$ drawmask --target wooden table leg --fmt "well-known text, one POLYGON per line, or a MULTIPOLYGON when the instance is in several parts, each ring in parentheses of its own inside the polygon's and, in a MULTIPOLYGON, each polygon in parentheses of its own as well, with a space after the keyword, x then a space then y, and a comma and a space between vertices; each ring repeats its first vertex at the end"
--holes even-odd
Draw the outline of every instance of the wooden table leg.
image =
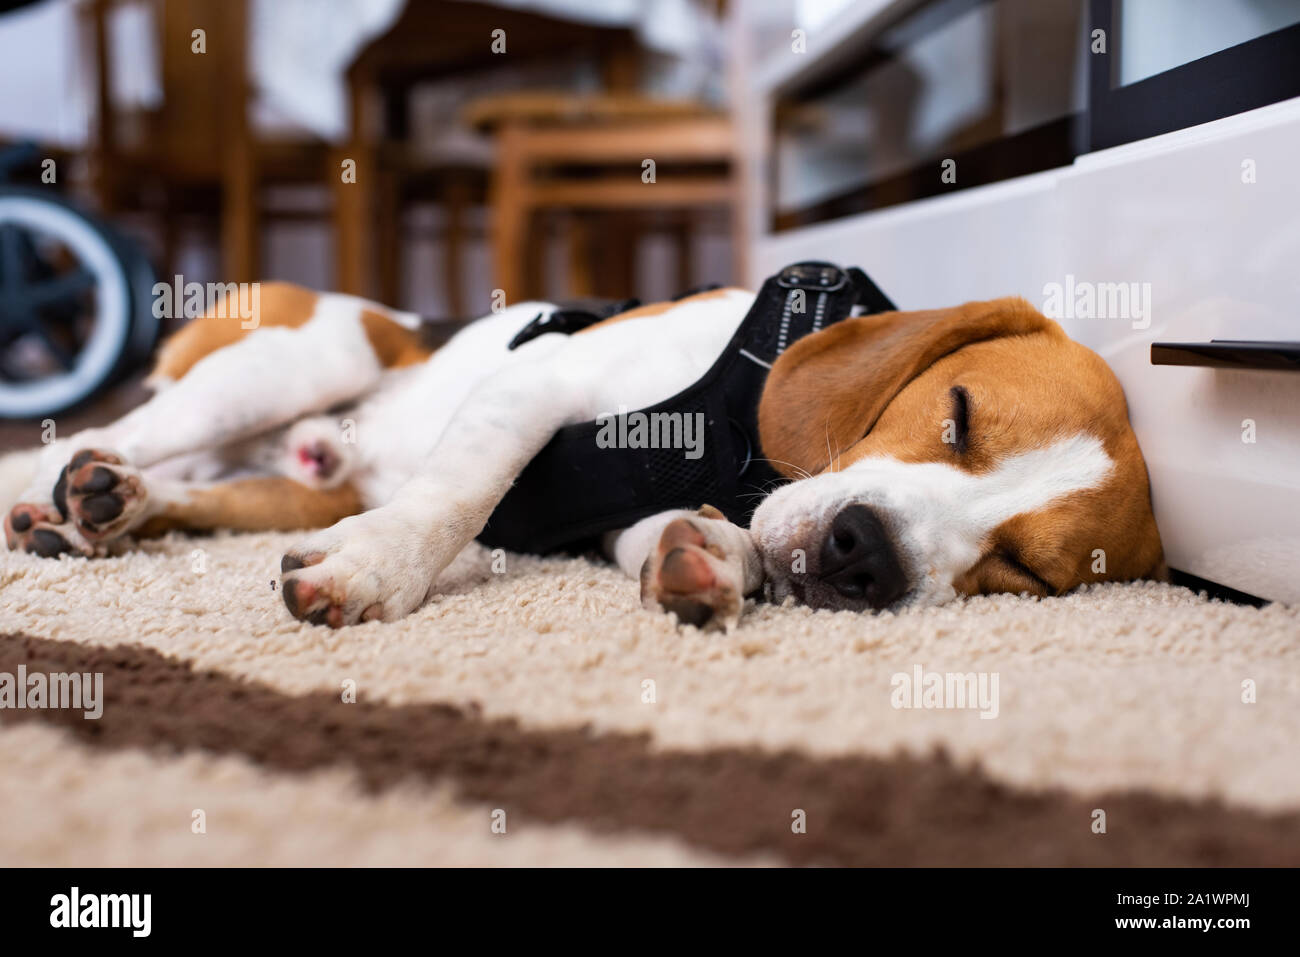
POLYGON ((372 238, 377 170, 372 151, 361 142, 354 143, 331 151, 330 171, 334 196, 335 282, 338 291, 354 295, 375 296, 372 254, 375 248, 372 238), (352 176, 346 176, 344 163, 349 160, 354 163, 355 182, 352 176))
POLYGON ((377 271, 378 301, 395 308, 402 307, 403 254, 405 246, 401 188, 401 178, 396 175, 380 175, 381 181, 375 189, 377 220, 374 227, 374 236, 377 254, 373 257, 377 271))
POLYGON ((693 225, 689 213, 685 213, 670 227, 670 235, 673 241, 676 264, 676 289, 674 294, 679 294, 693 288, 695 284, 695 273, 693 235, 693 225))
POLYGON ((493 265, 497 288, 504 291, 508 305, 524 298, 526 242, 527 228, 531 216, 526 179, 528 174, 524 140, 526 132, 507 123, 499 133, 497 165, 490 190, 492 230, 493 265))
POLYGON ((619 299, 635 297, 639 294, 637 279, 637 260, 642 233, 640 217, 631 211, 602 211, 597 218, 598 233, 597 248, 598 273, 595 284, 598 295, 606 298, 619 299))
POLYGON ((467 318, 484 314, 490 304, 476 303, 472 307, 466 302, 464 272, 464 245, 467 239, 466 216, 472 200, 472 186, 462 174, 452 173, 447 181, 442 203, 445 219, 443 234, 443 254, 445 301, 449 316, 456 318, 467 318))
POLYGON ((251 282, 259 278, 259 255, 257 177, 256 166, 251 143, 235 138, 226 159, 222 188, 220 233, 222 281, 251 282))
POLYGON ((582 211, 572 211, 567 219, 568 247, 568 287, 566 294, 575 298, 587 298, 597 296, 592 265, 593 256, 591 223, 588 215, 582 211))

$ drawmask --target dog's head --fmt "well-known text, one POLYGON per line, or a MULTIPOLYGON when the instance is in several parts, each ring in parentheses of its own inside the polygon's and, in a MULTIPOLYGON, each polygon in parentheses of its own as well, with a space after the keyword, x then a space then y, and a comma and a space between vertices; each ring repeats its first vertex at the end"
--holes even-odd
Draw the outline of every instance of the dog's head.
POLYGON ((1008 298, 944 309, 850 318, 794 344, 775 364, 764 389, 759 416, 763 450, 778 470, 794 480, 764 499, 750 524, 777 600, 790 594, 813 607, 871 609, 943 603, 955 596, 1000 592, 1058 595, 1085 582, 1132 579, 1162 573, 1162 550, 1151 508, 1148 478, 1120 385, 1103 360, 1019 298, 1008 298))

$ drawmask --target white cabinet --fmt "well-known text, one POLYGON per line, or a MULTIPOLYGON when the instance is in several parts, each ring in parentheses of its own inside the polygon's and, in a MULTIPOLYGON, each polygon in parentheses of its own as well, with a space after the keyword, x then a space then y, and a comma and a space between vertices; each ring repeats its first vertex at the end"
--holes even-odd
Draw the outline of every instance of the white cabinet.
POLYGON ((742 125, 754 163, 750 171, 751 283, 798 259, 825 259, 863 267, 902 308, 927 308, 1016 293, 1042 308, 1049 305, 1051 285, 1136 283, 1138 295, 1149 295, 1149 314, 1060 319, 1068 332, 1106 358, 1125 388, 1133 421, 1150 470, 1156 514, 1170 566, 1261 597, 1300 602, 1300 371, 1274 372, 1152 365, 1151 344, 1159 341, 1300 340, 1300 99, 1289 100, 1194 127, 1077 157, 1069 166, 777 233, 766 227, 767 93, 751 87, 750 108, 742 125))

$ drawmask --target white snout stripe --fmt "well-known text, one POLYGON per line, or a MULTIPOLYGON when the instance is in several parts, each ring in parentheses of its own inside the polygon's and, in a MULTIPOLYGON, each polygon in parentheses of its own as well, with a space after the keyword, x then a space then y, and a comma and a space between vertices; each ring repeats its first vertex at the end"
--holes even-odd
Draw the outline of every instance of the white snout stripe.
POLYGON ((1100 486, 1115 465, 1099 439, 1089 434, 1077 434, 1006 458, 988 473, 971 474, 944 463, 906 463, 884 456, 864 458, 843 471, 797 481, 777 490, 758 507, 751 526, 770 576, 779 576, 789 569, 791 550, 816 548, 834 515, 851 503, 875 507, 894 539, 913 584, 906 604, 921 605, 939 604, 954 597, 953 581, 977 562, 987 536, 1008 519, 1044 508, 1070 494, 1100 486))

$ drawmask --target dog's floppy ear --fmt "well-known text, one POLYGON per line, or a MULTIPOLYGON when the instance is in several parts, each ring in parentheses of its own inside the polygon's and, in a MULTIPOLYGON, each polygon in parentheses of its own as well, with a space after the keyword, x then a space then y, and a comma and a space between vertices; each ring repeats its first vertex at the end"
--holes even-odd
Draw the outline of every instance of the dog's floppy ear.
POLYGON ((847 449, 870 431, 886 407, 905 385, 937 360, 974 342, 1045 331, 1063 332, 1022 298, 1011 297, 937 310, 886 313, 847 319, 797 342, 778 358, 766 380, 759 410, 760 438, 764 454, 777 470, 793 478, 802 470, 816 474, 829 464, 830 449, 847 449))

